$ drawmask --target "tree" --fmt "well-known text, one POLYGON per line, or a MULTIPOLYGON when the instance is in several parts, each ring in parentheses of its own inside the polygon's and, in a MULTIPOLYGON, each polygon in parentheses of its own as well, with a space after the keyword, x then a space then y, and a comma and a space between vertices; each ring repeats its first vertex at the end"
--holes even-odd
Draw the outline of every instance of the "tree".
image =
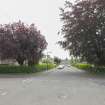
POLYGON ((42 54, 45 49, 46 49, 47 45, 47 43, 44 36, 39 32, 41 31, 38 31, 34 24, 28 25, 24 24, 23 22, 19 21, 19 22, 11 24, 9 24, 1 25, 0 30, 0 55, 1 59, 16 59, 17 62, 21 65, 23 65, 24 61, 27 60, 29 65, 32 65, 38 63, 39 59, 41 58, 43 54, 42 54))
POLYGON ((59 43, 65 50, 69 50, 70 51, 70 55, 72 55, 76 57, 79 57, 86 60, 89 63, 91 63, 98 66, 102 66, 105 65, 105 1, 103 0, 78 0, 74 3, 72 3, 68 1, 66 1, 65 5, 65 9, 61 8, 61 12, 60 17, 61 15, 61 19, 63 22, 63 26, 61 30, 61 34, 63 35, 64 39, 63 41, 59 41, 59 43))
POLYGON ((54 61, 56 64, 60 64, 61 63, 61 59, 57 57, 54 57, 54 61))

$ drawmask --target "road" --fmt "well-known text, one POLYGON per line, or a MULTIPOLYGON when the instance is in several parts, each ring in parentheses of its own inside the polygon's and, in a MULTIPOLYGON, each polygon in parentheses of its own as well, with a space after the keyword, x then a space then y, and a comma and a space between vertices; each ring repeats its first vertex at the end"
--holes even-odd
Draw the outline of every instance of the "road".
POLYGON ((0 75, 0 105, 105 105, 105 77, 103 76, 99 76, 82 71, 76 69, 72 67, 68 68, 68 67, 63 68, 65 69, 59 70, 53 70, 35 74, 29 75, 0 75))

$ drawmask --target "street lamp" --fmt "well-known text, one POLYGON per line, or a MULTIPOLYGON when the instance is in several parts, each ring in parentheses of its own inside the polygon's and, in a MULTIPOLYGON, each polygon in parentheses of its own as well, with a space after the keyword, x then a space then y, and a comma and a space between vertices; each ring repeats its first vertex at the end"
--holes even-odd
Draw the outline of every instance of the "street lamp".
POLYGON ((48 55, 52 53, 53 52, 48 51, 50 52, 47 52, 46 58, 47 56, 47 63, 46 61, 47 65, 46 70, 48 70, 48 55))

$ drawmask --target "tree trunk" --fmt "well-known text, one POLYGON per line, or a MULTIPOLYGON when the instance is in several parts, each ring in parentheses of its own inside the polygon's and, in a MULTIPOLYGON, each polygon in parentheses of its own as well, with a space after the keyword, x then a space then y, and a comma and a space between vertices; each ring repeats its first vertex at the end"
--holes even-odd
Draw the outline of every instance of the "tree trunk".
POLYGON ((24 59, 16 59, 19 65, 23 65, 24 63, 24 59))
POLYGON ((28 66, 32 66, 39 63, 39 61, 37 60, 28 60, 28 66))
POLYGON ((34 61, 30 60, 28 60, 28 66, 33 66, 34 65, 34 61))

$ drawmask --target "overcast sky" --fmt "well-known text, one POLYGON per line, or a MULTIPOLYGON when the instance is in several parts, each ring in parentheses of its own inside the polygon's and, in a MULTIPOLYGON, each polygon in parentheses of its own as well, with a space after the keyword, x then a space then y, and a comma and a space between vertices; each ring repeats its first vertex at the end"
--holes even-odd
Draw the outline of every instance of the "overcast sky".
POLYGON ((59 15, 60 11, 59 12, 59 7, 62 7, 64 5, 64 1, 66 0, 0 0, 0 23, 7 23, 20 20, 24 22, 29 24, 34 23, 35 23, 39 30, 41 30, 42 34, 45 36, 48 43, 48 52, 51 52, 51 55, 61 57, 59 58, 64 58, 69 57, 69 54, 66 52, 61 48, 57 45, 56 44, 57 41, 61 39, 60 36, 57 35, 58 32, 61 27, 60 19, 59 15))

